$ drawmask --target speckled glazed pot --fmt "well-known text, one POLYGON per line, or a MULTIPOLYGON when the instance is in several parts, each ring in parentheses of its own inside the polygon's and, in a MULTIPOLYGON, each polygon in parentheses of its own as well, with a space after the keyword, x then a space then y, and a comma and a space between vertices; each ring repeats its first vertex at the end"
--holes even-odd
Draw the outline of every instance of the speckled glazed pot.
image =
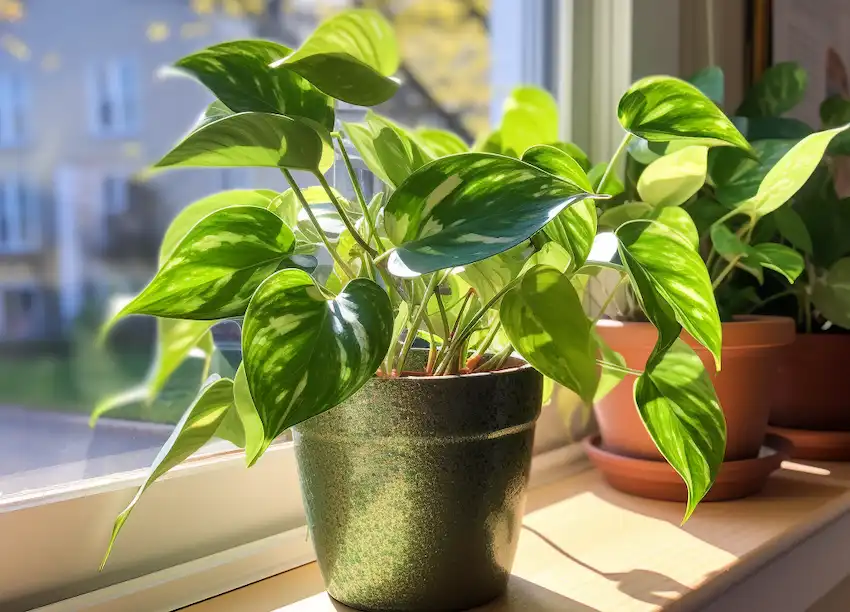
POLYGON ((447 377, 410 376, 393 379, 373 379, 346 402, 295 427, 294 434, 303 495, 319 564, 330 596, 359 610, 432 611, 464 610, 487 602, 504 593, 519 538, 536 421, 541 407, 542 376, 518 359, 499 372, 447 377))

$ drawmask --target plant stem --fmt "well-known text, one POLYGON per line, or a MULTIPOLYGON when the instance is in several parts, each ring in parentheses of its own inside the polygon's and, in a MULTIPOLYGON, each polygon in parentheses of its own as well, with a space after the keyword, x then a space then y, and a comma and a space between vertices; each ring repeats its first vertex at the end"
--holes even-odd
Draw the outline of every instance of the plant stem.
POLYGON ((643 372, 639 370, 634 369, 607 362, 601 359, 597 359, 596 363, 605 369, 606 369, 624 374, 631 375, 639 376, 643 374, 643 372))
POLYGON ((621 142, 608 164, 598 185, 593 186, 595 191, 603 189, 610 175, 629 143, 633 137, 632 132, 627 132, 621 142))
POLYGON ((457 333, 459 327, 471 298, 475 293, 474 289, 470 288, 467 292, 463 302, 459 310, 452 328, 444 342, 444 344, 438 356, 438 363, 435 373, 437 376, 445 372, 449 364, 451 358, 451 354, 453 350, 453 340, 457 333))
POLYGON ((371 216, 359 182, 356 177, 356 173, 351 162, 341 135, 337 133, 335 136, 339 145, 339 148, 358 201, 368 225, 371 235, 375 239, 375 243, 379 252, 383 252, 385 249, 379 236, 376 228, 374 220, 371 216))
MULTIPOLYGON (((439 284, 438 287, 434 294, 438 307, 444 332, 444 336, 448 334, 449 330, 448 316, 439 291, 439 284)), ((448 338, 444 338, 444 342, 448 342, 448 338)))
POLYGON ((741 257, 740 255, 736 255, 733 259, 729 261, 727 265, 722 269, 720 273, 717 277, 712 283, 712 289, 716 290, 725 278, 732 272, 739 261, 740 261, 741 257))
POLYGON ((474 371, 484 356, 487 350, 495 339, 501 328, 501 322, 497 322, 479 345, 473 355, 467 360, 466 367, 470 370, 474 371))
POLYGON ((360 235, 336 196, 324 176, 319 172, 315 170, 314 174, 340 216, 346 228, 360 247, 371 257, 375 257, 377 253, 360 235))
POLYGON ((407 335, 398 360, 397 369, 400 373, 403 370, 406 359, 410 349, 416 336, 416 331, 424 315, 427 308, 427 303, 430 295, 439 282, 438 273, 433 273, 423 295, 422 300, 415 314, 411 319, 407 331, 407 335))
POLYGON ((620 287, 627 279, 627 275, 622 275, 617 283, 600 307, 595 317, 591 322, 591 327, 595 326, 596 324, 601 318, 616 296, 616 294, 620 287))
POLYGON ((481 372, 495 370, 499 369, 513 352, 513 346, 509 344, 498 353, 474 369, 473 372, 481 372))
POLYGON ((284 168, 280 169, 309 218, 315 230, 318 234, 323 244, 335 262, 350 280, 356 278, 356 275, 338 253, 330 242, 322 229, 300 189, 289 171, 284 168))
POLYGON ((769 303, 782 298, 786 297, 790 295, 794 295, 798 293, 790 289, 773 295, 753 305, 749 311, 752 312, 764 306, 769 303))

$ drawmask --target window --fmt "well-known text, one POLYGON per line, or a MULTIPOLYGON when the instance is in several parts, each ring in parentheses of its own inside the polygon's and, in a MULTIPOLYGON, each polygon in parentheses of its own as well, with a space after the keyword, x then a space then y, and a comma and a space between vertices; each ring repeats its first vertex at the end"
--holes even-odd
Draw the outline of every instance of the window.
POLYGON ((128 184, 126 179, 122 177, 112 176, 108 176, 103 180, 102 191, 103 212, 107 216, 117 216, 127 212, 129 195, 128 192, 128 184))
POLYGON ((15 341, 37 339, 43 336, 44 330, 44 306, 43 297, 39 289, 35 287, 0 287, 0 328, 0 332, 6 339, 15 341))
POLYGON ((19 74, 1 74, 0 79, 0 147, 16 147, 22 145, 26 136, 26 129, 25 118, 27 102, 24 80, 19 74))
POLYGON ((90 114, 92 130, 97 136, 131 136, 138 130, 139 90, 137 69, 132 61, 113 59, 93 64, 91 72, 91 102, 90 114))
POLYGON ((0 253, 25 253, 37 250, 41 244, 41 224, 40 205, 38 199, 33 196, 32 192, 27 190, 21 178, 17 177, 0 178, 0 253))

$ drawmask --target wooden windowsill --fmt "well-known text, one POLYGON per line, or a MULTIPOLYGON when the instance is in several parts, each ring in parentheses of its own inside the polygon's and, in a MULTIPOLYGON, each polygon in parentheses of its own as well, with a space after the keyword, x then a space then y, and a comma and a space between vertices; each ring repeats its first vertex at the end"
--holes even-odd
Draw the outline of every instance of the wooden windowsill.
MULTIPOLYGON (((612 490, 595 470, 588 469, 531 490, 508 596, 478 610, 490 612, 604 611, 697 610, 804 610, 850 573, 845 536, 827 535, 828 529, 850 515, 850 464, 787 463, 771 479, 761 495, 733 502, 702 504, 685 527, 678 526, 684 505, 635 498, 612 490), (819 539, 820 552, 806 552, 806 561, 793 560, 791 553, 819 539), (735 590, 750 583, 766 592, 756 594, 757 603, 735 590), (775 565, 782 575, 758 581, 757 576, 775 565), (822 547, 835 546, 844 559, 830 560, 822 547), (831 564, 818 570, 818 562, 831 564), (807 589, 822 592, 800 594, 807 589), (826 575, 839 572, 827 582, 826 575)), ((324 592, 318 566, 313 563, 186 608, 192 612, 337 612, 350 609, 332 602, 324 592)), ((841 534, 850 532, 844 525, 841 534)))

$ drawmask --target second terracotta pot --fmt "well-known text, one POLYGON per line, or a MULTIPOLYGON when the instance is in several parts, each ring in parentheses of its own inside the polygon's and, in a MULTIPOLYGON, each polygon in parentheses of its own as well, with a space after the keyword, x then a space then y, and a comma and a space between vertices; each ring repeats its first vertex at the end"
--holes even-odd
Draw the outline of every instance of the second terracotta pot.
MULTIPOLYGON (((727 423, 727 443, 725 459, 731 461, 753 458, 758 455, 766 434, 771 407, 772 389, 779 374, 779 348, 790 344, 795 338, 794 321, 788 317, 743 316, 723 325, 722 371, 715 374, 712 355, 684 331, 681 336, 699 355, 712 377, 727 423)), ((662 458, 644 427, 634 404, 633 393, 634 377, 628 377, 593 407, 605 449, 622 455, 658 460, 662 458)), ((613 349, 621 354, 630 368, 643 369, 657 338, 657 333, 652 324, 603 320, 597 324, 598 333, 613 349)))
POLYGON ((770 418, 771 425, 787 428, 826 431, 850 431, 850 376, 847 369, 850 358, 850 334, 801 334, 796 336, 794 343, 779 351, 778 375, 773 385, 773 405, 770 418))

